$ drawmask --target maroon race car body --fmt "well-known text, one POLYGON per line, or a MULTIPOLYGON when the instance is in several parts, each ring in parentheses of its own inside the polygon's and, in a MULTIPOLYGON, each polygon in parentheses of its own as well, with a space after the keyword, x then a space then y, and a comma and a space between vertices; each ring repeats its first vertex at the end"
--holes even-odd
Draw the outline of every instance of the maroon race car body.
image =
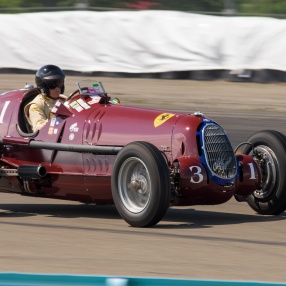
POLYGON ((221 126, 199 113, 191 114, 140 108, 122 105, 118 100, 111 100, 100 82, 91 84, 78 84, 78 90, 71 94, 65 104, 57 103, 52 111, 54 115, 40 131, 35 133, 30 132, 25 119, 23 107, 39 93, 35 88, 10 91, 1 95, 0 108, 0 136, 1 168, 0 191, 32 196, 38 196, 99 204, 114 204, 123 219, 132 226, 144 227, 153 225, 161 220, 169 206, 178 205, 219 204, 224 203, 234 196, 240 200, 245 200, 257 190, 261 190, 261 184, 266 180, 262 165, 253 153, 248 155, 242 154, 235 155, 227 135, 221 126))

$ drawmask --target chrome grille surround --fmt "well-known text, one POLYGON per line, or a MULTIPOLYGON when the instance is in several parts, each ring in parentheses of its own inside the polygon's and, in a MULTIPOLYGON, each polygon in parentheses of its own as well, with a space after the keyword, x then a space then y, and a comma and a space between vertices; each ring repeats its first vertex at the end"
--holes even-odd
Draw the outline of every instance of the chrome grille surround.
POLYGON ((236 160, 232 146, 228 137, 226 133, 223 128, 216 124, 212 123, 205 125, 202 131, 203 137, 203 148, 205 155, 206 163, 211 171, 213 175, 223 179, 230 179, 236 176, 237 170, 236 160))

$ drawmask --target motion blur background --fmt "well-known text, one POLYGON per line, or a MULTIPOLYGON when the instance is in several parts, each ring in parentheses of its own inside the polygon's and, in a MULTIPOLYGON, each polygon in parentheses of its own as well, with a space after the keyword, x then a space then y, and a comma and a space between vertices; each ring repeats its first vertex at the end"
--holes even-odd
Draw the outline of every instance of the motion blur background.
POLYGON ((1 13, 10 12, 36 11, 39 10, 45 11, 50 10, 82 9, 103 11, 114 10, 170 10, 218 15, 247 15, 270 16, 274 17, 285 18, 286 14, 286 0, 222 0, 218 1, 208 0, 179 0, 175 1, 171 0, 156 0, 152 1, 128 0, 127 1, 121 0, 0 0, 0 9, 1 13))
POLYGON ((80 72, 87 72, 92 75, 115 76, 141 76, 154 78, 208 80, 223 78, 232 81, 249 81, 261 83, 286 81, 286 60, 285 56, 286 34, 286 0, 223 0, 219 1, 205 0, 156 0, 152 1, 130 0, 0 0, 0 36, 1 40, 0 51, 1 55, 0 72, 21 72, 25 71, 33 72, 48 62, 60 65, 65 71, 80 72))

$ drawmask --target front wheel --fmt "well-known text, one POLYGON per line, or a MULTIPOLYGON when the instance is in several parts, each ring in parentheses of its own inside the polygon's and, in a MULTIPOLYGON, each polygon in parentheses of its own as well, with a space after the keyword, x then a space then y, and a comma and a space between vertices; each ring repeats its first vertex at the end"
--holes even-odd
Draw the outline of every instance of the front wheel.
POLYGON ((260 131, 252 135, 248 140, 251 145, 246 145, 242 151, 242 153, 247 154, 253 157, 261 171, 262 179, 260 189, 255 191, 249 196, 247 197, 247 201, 250 207, 258 213, 265 215, 276 215, 285 211, 286 207, 286 172, 285 174, 286 166, 286 138, 282 133, 271 130, 266 130, 264 131, 260 131))
POLYGON ((130 225, 136 227, 149 227, 154 225, 160 221, 165 214, 169 206, 170 198, 170 180, 169 169, 166 161, 161 152, 152 144, 145 142, 134 142, 125 146, 119 153, 116 158, 113 169, 111 181, 112 185, 112 192, 114 203, 121 217, 130 225))

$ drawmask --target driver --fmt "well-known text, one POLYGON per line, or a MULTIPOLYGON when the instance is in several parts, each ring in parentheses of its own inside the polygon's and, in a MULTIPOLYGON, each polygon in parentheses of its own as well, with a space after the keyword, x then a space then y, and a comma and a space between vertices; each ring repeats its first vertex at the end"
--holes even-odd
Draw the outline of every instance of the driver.
POLYGON ((24 110, 27 120, 30 125, 33 132, 34 132, 42 128, 53 115, 50 111, 58 100, 63 102, 66 98, 64 94, 65 85, 64 87, 65 76, 64 72, 57 66, 53 65, 45 65, 39 69, 36 73, 35 80, 39 93, 34 99, 25 106, 24 110))

